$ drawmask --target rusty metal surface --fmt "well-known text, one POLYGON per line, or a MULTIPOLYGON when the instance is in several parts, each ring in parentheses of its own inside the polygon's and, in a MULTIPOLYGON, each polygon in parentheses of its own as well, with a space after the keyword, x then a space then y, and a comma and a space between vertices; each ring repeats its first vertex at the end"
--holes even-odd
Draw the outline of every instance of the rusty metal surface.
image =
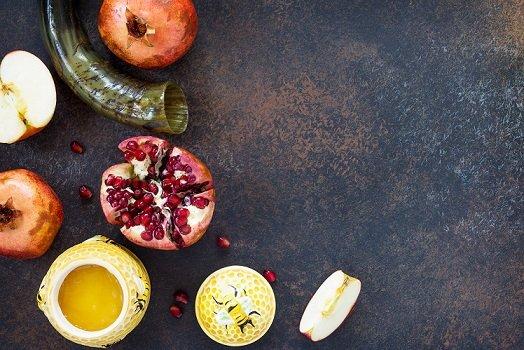
MULTIPOLYGON (((0 349, 63 349, 76 347, 59 336, 35 306, 36 289, 52 261, 65 249, 97 233, 103 233, 126 245, 142 259, 150 273, 153 287, 151 305, 141 325, 114 349, 195 349, 220 348, 199 329, 191 304, 182 318, 175 320, 167 313, 174 289, 184 288, 194 297, 201 282, 215 269, 237 263, 259 270, 271 266, 279 276, 274 288, 279 308, 271 331, 250 349, 524 348, 523 317, 522 192, 518 185, 522 178, 523 50, 522 1, 434 1, 418 2, 349 1, 231 0, 196 1, 201 26, 194 49, 169 69, 152 72, 134 70, 112 57, 98 39, 95 16, 101 1, 82 0, 76 5, 97 49, 123 71, 152 80, 174 79, 184 87, 190 104, 190 125, 184 135, 168 138, 204 158, 215 176, 218 201, 215 217, 204 240, 182 252, 158 252, 135 247, 105 222, 98 201, 81 202, 76 189, 83 183, 97 189, 102 170, 121 159, 116 147, 119 141, 142 132, 102 118, 78 100, 64 84, 57 80, 58 104, 55 118, 43 132, 22 143, 0 146, 0 171, 23 166, 40 173, 59 194, 65 208, 64 226, 45 257, 28 261, 0 260, 0 349), (364 286, 355 313, 330 337, 315 347, 298 333, 298 324, 305 305, 321 281, 338 268, 360 278, 364 286), (233 242, 229 252, 216 249, 215 235, 228 234, 233 242), (73 138, 85 144, 87 152, 81 156, 71 153, 68 145, 73 138)), ((33 52, 50 64, 40 38, 37 1, 0 1, 0 55, 19 48, 33 52)))

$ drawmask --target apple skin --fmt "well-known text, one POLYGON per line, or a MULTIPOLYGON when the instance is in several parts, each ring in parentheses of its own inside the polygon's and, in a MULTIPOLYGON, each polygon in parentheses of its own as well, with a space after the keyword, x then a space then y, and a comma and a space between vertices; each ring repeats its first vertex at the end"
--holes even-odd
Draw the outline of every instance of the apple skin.
POLYGON ((0 255, 18 259, 27 259, 40 257, 48 250, 61 226, 63 219, 63 210, 60 200, 50 186, 37 174, 25 169, 15 169, 0 173, 0 201, 2 205, 12 198, 14 209, 19 210, 21 214, 20 218, 15 219, 14 223, 16 227, 12 228, 8 227, 0 228, 0 255))
POLYGON ((36 134, 41 131, 44 127, 36 128, 30 125, 27 125, 27 129, 25 133, 17 140, 17 142, 22 141, 36 134))

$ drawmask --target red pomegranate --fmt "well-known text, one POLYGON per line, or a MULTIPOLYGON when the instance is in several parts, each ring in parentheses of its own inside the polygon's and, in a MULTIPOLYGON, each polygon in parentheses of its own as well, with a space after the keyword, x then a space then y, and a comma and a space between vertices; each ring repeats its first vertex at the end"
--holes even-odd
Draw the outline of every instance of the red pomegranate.
POLYGON ((145 247, 166 250, 175 250, 192 245, 200 239, 207 229, 213 214, 215 203, 215 192, 211 175, 206 165, 193 154, 182 148, 171 146, 169 142, 155 137, 141 136, 127 139, 118 145, 127 162, 111 166, 103 173, 100 195, 102 208, 109 223, 122 226, 121 231, 132 242, 145 247))
POLYGON ((190 49, 197 34, 198 24, 197 14, 193 2, 189 0, 104 0, 99 12, 98 27, 102 40, 113 53, 121 59, 140 68, 162 68, 176 61, 190 49))

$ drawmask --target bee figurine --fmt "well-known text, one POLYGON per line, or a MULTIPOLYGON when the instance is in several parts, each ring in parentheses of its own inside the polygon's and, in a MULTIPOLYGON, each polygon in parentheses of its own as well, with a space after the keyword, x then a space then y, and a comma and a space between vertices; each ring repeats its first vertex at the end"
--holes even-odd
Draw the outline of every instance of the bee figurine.
POLYGON ((260 313, 254 310, 253 309, 251 298, 249 297, 244 288, 240 294, 235 286, 229 285, 234 291, 234 296, 228 300, 220 302, 214 296, 212 297, 216 304, 224 307, 217 312, 215 312, 215 318, 218 324, 223 325, 227 328, 230 325, 235 324, 239 327, 241 332, 244 333, 244 329, 248 324, 255 328, 251 316, 256 315, 260 316, 260 313))

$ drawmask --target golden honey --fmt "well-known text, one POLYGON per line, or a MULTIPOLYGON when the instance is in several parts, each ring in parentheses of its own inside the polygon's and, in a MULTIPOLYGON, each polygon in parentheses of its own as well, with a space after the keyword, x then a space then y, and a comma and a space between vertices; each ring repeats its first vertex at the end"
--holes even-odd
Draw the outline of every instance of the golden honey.
POLYGON ((123 296, 122 289, 116 277, 104 267, 97 265, 85 265, 77 268, 70 272, 65 278, 59 290, 58 300, 61 311, 68 321, 74 326, 86 331, 96 331, 104 329, 111 325, 118 317, 121 312, 123 303, 123 296))

